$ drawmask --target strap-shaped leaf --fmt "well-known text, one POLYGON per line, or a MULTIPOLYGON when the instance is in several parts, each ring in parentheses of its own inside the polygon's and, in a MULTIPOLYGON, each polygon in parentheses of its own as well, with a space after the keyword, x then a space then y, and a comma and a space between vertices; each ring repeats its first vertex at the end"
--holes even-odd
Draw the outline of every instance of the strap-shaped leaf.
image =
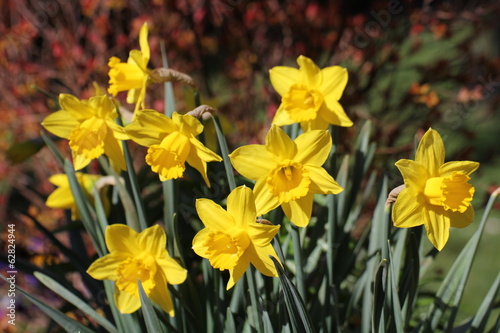
POLYGON ((295 332, 315 332, 310 318, 306 310, 303 302, 297 290, 291 281, 285 273, 280 263, 273 257, 271 257, 277 270, 278 274, 281 284, 283 292, 285 303, 295 332))
MULTIPOLYGON (((24 297, 39 308, 39 309, 56 322, 64 329, 68 332, 95 333, 94 331, 88 328, 82 324, 75 320, 69 317, 57 309, 49 305, 28 293, 21 288, 16 285, 16 290, 21 293, 24 297)), ((9 283, 6 277, 0 274, 0 278, 9 283)))

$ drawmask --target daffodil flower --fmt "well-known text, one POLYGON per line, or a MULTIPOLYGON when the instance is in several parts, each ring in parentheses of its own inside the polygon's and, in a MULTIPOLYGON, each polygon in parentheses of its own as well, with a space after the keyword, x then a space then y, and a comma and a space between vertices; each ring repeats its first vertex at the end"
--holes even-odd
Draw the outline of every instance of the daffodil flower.
POLYGON ((150 57, 150 51, 148 43, 148 28, 147 23, 144 23, 140 30, 139 37, 140 50, 134 50, 130 51, 128 59, 126 63, 122 62, 116 57, 111 57, 108 63, 110 68, 109 75, 110 78, 108 92, 114 96, 121 91, 128 91, 127 98, 127 103, 132 104, 136 103, 136 110, 140 107, 144 107, 145 92, 150 72, 147 67, 150 57))
POLYGON ((201 220, 206 227, 198 232, 194 238, 192 247, 196 254, 207 259, 214 268, 222 270, 229 270, 230 276, 227 286, 227 290, 233 287, 247 269, 250 263, 264 275, 276 277, 277 272, 270 255, 279 261, 278 257, 270 242, 279 230, 280 226, 269 225, 256 222, 257 216, 254 199, 254 195, 251 189, 243 185, 233 190, 227 198, 227 211, 210 199, 196 199, 196 209, 201 220))
POLYGON ((445 153, 443 142, 438 132, 429 128, 422 138, 419 144, 414 161, 405 159, 399 160, 396 165, 402 174, 404 179, 405 187, 398 196, 394 205, 392 215, 395 227, 408 228, 424 225, 429 239, 438 250, 442 250, 448 240, 450 227, 462 228, 471 224, 474 218, 474 211, 471 203, 475 189, 472 185, 468 183, 470 179, 469 175, 479 167, 479 163, 470 161, 457 161, 444 163, 445 153))
MULTIPOLYGON (((58 186, 49 196, 46 201, 46 205, 51 208, 60 209, 70 209, 72 213, 72 219, 75 220, 79 218, 79 214, 70 185, 68 177, 66 174, 57 174, 50 177, 49 180, 53 185, 58 186)), ((98 181, 103 178, 102 176, 82 173, 77 171, 75 174, 78 182, 84 194, 92 203, 93 200, 92 190, 98 181)), ((102 198, 103 204, 106 211, 109 210, 110 204, 106 196, 103 192, 102 198)))
POLYGON ((320 70, 311 59, 300 55, 297 60, 300 69, 283 66, 274 67, 270 71, 270 80, 275 89, 282 98, 280 105, 273 120, 273 124, 281 126, 300 122, 303 132, 316 129, 326 130, 329 124, 345 127, 353 126, 353 122, 349 119, 339 101, 348 80, 347 69, 337 66, 326 67, 320 70))
POLYGON ((195 137, 203 131, 203 125, 195 118, 189 115, 181 115, 174 111, 171 119, 155 110, 145 109, 137 111, 134 121, 126 127, 126 131, 132 140, 143 146, 149 147, 146 157, 146 162, 154 172, 158 173, 161 181, 183 177, 186 162, 200 172, 206 184, 210 187, 210 183, 207 176, 207 162, 214 161, 221 161, 222 158, 206 147, 195 137))
POLYGON ((339 194, 343 189, 328 173, 322 166, 328 157, 332 146, 331 135, 325 130, 314 130, 302 134, 293 141, 278 126, 273 125, 267 135, 265 145, 248 145, 239 148, 229 155, 234 168, 245 177, 256 181, 254 190, 258 215, 264 214, 280 205, 291 222, 300 227, 304 227, 308 225, 312 212, 313 194, 339 194))
POLYGON ((164 230, 158 225, 150 227, 138 233, 124 224, 114 224, 106 227, 105 242, 110 253, 98 259, 88 268, 87 273, 94 278, 100 280, 105 279, 115 281, 114 300, 118 310, 122 313, 132 313, 141 307, 138 285, 139 279, 147 296, 171 316, 174 316, 173 304, 168 289, 168 284, 173 285, 183 283, 187 276, 187 271, 178 264, 169 254, 166 249, 166 235, 164 230))
POLYGON ((59 94, 59 101, 61 110, 54 113, 48 116, 43 120, 42 125, 49 131, 58 136, 69 140, 69 145, 72 151, 74 166, 75 170, 80 170, 89 164, 91 160, 97 158, 103 154, 109 157, 114 166, 122 170, 126 170, 126 166, 121 144, 118 140, 127 140, 128 138, 122 127, 118 125, 115 121, 118 116, 115 106, 110 98, 106 96, 96 96, 86 100, 79 100, 74 96, 67 94, 59 94))

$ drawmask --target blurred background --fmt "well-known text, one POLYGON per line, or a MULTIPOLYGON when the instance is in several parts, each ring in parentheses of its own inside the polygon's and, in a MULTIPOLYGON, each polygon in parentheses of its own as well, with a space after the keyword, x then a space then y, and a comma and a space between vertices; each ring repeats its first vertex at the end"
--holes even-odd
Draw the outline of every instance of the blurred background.
MULTIPOLYGON (((374 168, 388 177, 393 188, 403 182, 394 162, 401 158, 413 158, 414 141, 430 127, 440 131, 447 150, 447 160, 475 160, 482 164, 472 182, 476 187, 475 208, 480 212, 492 190, 500 184, 500 19, 500 3, 494 0, 488 1, 311 1, 185 0, 179 1, 133 0, 0 0, 0 218, 3 241, 5 224, 16 223, 17 261, 29 269, 47 265, 64 265, 64 259, 34 226, 33 217, 65 242, 64 232, 58 233, 58 228, 65 219, 64 212, 46 208, 45 199, 54 188, 48 181, 48 176, 62 172, 40 138, 41 120, 57 108, 56 97, 61 93, 69 93, 83 99, 94 95, 93 81, 107 89, 108 59, 114 55, 125 61, 130 50, 139 48, 138 32, 143 22, 148 22, 151 53, 150 68, 162 67, 160 44, 164 43, 170 67, 192 76, 199 85, 202 102, 215 106, 231 126, 227 128, 230 149, 249 143, 261 143, 281 99, 269 82, 268 70, 277 65, 297 66, 295 60, 300 54, 309 57, 320 67, 339 65, 348 68, 349 80, 340 103, 356 125, 339 129, 339 153, 352 153, 354 141, 362 125, 368 120, 374 125, 373 139, 377 144, 374 168)), ((478 258, 484 258, 484 263, 478 262, 468 287, 464 310, 478 308, 474 295, 484 295, 480 279, 497 274, 490 269, 500 266, 500 259, 490 257, 497 251, 500 234, 500 215, 498 206, 490 221, 478 258)), ((473 227, 453 233, 450 243, 438 258, 435 271, 429 272, 428 287, 432 291, 432 281, 440 276, 473 231, 473 227)), ((25 331, 34 332, 49 321, 35 309, 19 300, 18 322, 26 324, 25 331)), ((183 113, 194 106, 192 90, 175 83, 176 108, 183 113)), ((27 274, 19 277, 19 285, 57 304, 58 300, 38 285, 33 277, 27 274)), ((163 88, 150 86, 146 103, 148 108, 163 110, 163 88)), ((6 324, 3 304, 0 308, 1 332, 12 328, 6 324)), ((68 278, 78 285, 78 277, 68 274, 68 278)), ((61 150, 67 151, 66 142, 61 142, 61 150)))

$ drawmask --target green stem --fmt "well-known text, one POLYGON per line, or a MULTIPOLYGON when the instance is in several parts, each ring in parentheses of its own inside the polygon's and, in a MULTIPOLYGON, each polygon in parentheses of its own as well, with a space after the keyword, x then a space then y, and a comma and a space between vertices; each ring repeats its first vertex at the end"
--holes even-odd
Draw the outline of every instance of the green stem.
POLYGON ((250 266, 247 270, 245 274, 248 282, 251 301, 253 313, 253 320, 257 320, 258 328, 258 332, 264 332, 264 327, 263 323, 262 318, 259 314, 259 305, 258 301, 257 290, 254 277, 254 268, 250 266))

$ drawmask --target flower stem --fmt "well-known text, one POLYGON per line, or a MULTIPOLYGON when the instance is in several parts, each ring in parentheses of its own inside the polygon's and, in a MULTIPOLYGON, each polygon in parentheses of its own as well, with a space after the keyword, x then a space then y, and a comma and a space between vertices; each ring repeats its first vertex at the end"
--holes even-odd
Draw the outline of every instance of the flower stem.
POLYGON ((250 266, 247 270, 245 274, 248 282, 251 301, 253 313, 253 320, 257 320, 258 326, 258 332, 264 332, 264 327, 263 323, 262 318, 259 314, 259 305, 258 301, 257 290, 254 277, 254 268, 250 266))

